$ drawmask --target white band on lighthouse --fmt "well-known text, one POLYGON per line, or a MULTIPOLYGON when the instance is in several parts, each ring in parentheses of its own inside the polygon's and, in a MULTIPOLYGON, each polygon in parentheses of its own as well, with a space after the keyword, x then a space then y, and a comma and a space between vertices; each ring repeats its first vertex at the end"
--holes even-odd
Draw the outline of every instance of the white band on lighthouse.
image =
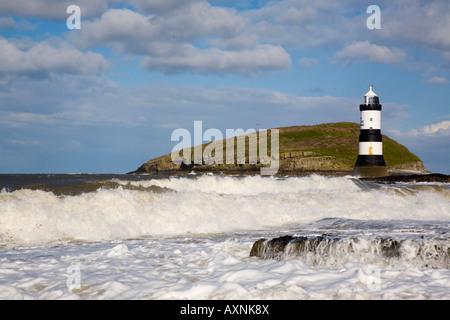
POLYGON ((362 130, 369 129, 381 129, 381 113, 380 111, 366 110, 361 112, 361 128, 362 130))
POLYGON ((383 154, 382 147, 382 142, 359 142, 359 155, 381 155, 383 154))

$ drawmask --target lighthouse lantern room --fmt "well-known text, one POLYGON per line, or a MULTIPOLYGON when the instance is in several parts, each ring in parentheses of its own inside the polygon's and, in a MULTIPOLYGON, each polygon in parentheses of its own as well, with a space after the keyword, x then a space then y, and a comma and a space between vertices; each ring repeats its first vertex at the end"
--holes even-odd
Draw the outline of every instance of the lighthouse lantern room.
POLYGON ((388 174, 387 168, 384 160, 383 153, 381 129, 381 114, 382 106, 379 102, 379 97, 372 91, 373 85, 371 85, 369 90, 364 97, 364 104, 360 104, 360 124, 359 147, 358 157, 354 169, 354 175, 365 177, 372 177, 387 176, 388 174))

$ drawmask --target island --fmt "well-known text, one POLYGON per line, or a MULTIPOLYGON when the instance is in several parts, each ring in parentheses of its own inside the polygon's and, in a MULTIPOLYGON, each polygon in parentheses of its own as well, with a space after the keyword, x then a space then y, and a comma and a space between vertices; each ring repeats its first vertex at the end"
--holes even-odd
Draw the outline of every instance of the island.
MULTIPOLYGON (((278 175, 305 175, 314 173, 328 175, 345 175, 352 174, 358 154, 358 142, 360 130, 360 125, 352 122, 340 122, 314 125, 293 126, 277 128, 279 132, 279 151, 278 155, 279 165, 278 175)), ((243 174, 259 174, 262 165, 259 160, 256 164, 249 163, 249 139, 245 138, 246 145, 245 152, 246 160, 244 164, 240 164, 217 163, 208 164, 204 161, 200 163, 173 163, 170 153, 145 162, 136 170, 129 174, 144 174, 142 173, 180 175, 192 173, 243 174)), ((383 134, 383 151, 386 164, 391 175, 413 175, 430 174, 419 157, 415 155, 404 146, 383 134)), ((201 145, 203 150, 214 141, 201 145)), ((268 138, 269 144, 268 148, 270 152, 270 138, 268 138)), ((235 149, 238 143, 234 143, 235 149)))

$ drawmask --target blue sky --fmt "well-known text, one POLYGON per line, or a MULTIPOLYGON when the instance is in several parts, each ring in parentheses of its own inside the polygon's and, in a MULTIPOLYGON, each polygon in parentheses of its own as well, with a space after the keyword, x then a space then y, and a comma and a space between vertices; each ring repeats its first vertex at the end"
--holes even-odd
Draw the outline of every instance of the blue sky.
POLYGON ((203 120, 203 129, 269 129, 283 126, 304 125, 343 121, 359 122, 359 105, 371 84, 383 103, 382 132, 406 146, 423 160, 426 168, 434 172, 450 174, 450 105, 448 97, 450 90, 450 2, 446 0, 305 1, 155 0, 70 0, 1 0, 0 5, 0 173, 124 173, 134 170, 147 160, 170 152, 177 142, 171 141, 171 132, 180 127, 193 132, 194 121, 203 120), (68 30, 66 8, 72 4, 79 5, 81 12, 81 29, 68 30), (371 14, 365 11, 373 4, 380 6, 381 29, 369 29, 366 23, 371 14))

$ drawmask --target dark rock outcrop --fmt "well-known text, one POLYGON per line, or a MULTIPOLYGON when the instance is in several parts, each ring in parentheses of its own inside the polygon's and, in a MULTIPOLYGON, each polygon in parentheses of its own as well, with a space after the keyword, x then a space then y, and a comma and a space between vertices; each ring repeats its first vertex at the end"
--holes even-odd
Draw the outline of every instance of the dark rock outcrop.
POLYGON ((450 269, 450 249, 449 240, 447 236, 408 238, 399 238, 387 236, 364 236, 328 235, 324 234, 320 236, 292 236, 288 235, 270 239, 260 239, 254 242, 250 252, 250 257, 279 260, 290 259, 298 259, 313 266, 338 266, 350 261, 356 261, 384 265, 397 261, 406 262, 418 267, 425 267, 450 269), (416 253, 411 256, 411 249, 416 253))
POLYGON ((384 183, 407 182, 435 182, 446 183, 450 182, 450 175, 440 174, 436 173, 428 174, 401 174, 397 173, 386 177, 364 178, 360 178, 361 180, 365 180, 379 182, 384 183))

